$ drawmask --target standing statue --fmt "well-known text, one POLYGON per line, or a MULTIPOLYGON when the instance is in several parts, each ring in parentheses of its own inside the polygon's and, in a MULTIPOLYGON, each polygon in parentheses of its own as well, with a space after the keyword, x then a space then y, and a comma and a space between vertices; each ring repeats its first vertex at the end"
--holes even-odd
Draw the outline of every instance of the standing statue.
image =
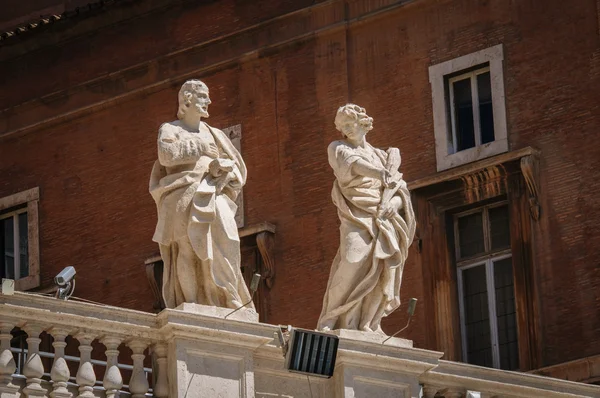
POLYGON ((398 170, 401 162, 400 153, 397 148, 390 148, 386 151, 371 146, 365 139, 366 135, 372 128, 373 119, 367 115, 365 109, 353 104, 348 104, 339 108, 335 120, 336 128, 343 134, 344 139, 332 142, 328 148, 328 159, 336 178, 331 195, 340 219, 340 246, 332 265, 318 325, 319 330, 346 329, 383 333, 380 325, 382 317, 387 316, 400 306, 400 286, 404 264, 415 233, 416 223, 407 186, 398 170))
POLYGON ((195 303, 220 307, 237 308, 251 300, 240 269, 240 243, 235 218, 237 207, 234 202, 246 180, 246 168, 242 157, 225 134, 220 130, 210 126, 200 119, 208 117, 208 106, 211 102, 207 86, 200 80, 191 80, 184 83, 179 92, 178 120, 164 124, 159 128, 158 145, 158 158, 153 167, 149 187, 150 192, 157 205, 158 219, 153 240, 158 243, 164 265, 162 290, 165 303, 168 308, 174 308, 183 303, 195 303))

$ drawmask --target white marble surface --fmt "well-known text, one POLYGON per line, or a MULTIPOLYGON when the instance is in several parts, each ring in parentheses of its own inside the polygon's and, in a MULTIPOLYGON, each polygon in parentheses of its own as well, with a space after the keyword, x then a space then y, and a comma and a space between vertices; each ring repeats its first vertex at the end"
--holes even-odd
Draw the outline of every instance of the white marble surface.
POLYGON ((179 94, 178 120, 160 126, 157 144, 159 156, 153 168, 149 186, 149 190, 157 205, 158 219, 153 240, 158 243, 164 264, 162 292, 167 308, 174 308, 183 303, 194 303, 229 308, 236 308, 249 301, 250 297, 240 269, 241 260, 238 231, 235 218, 237 207, 235 202, 246 180, 246 167, 240 154, 226 134, 201 120, 208 117, 208 107, 211 102, 207 86, 199 80, 191 80, 183 84, 179 94))
POLYGON ((343 329, 338 329, 329 332, 338 336, 342 339, 354 340, 361 341, 378 344, 383 344, 385 341, 385 345, 389 346, 411 348, 413 347, 413 341, 411 340, 401 338, 393 337, 386 341, 385 340, 388 339, 388 336, 378 333, 369 332, 365 332, 357 330, 343 329))
POLYGON ((339 108, 335 120, 336 128, 343 134, 343 139, 332 142, 328 149, 328 159, 335 176, 332 197, 340 219, 340 247, 332 265, 318 325, 318 330, 350 329, 383 334, 380 321, 400 306, 400 287, 404 264, 415 233, 416 223, 408 189, 399 170, 401 160, 398 148, 390 148, 385 151, 371 146, 366 140, 366 135, 372 128, 373 119, 367 115, 365 109, 353 104, 348 104, 339 108))
POLYGON ((174 309, 177 310, 218 318, 236 320, 248 322, 259 322, 259 314, 252 308, 244 307, 237 311, 233 312, 233 309, 189 303, 183 303, 174 309))

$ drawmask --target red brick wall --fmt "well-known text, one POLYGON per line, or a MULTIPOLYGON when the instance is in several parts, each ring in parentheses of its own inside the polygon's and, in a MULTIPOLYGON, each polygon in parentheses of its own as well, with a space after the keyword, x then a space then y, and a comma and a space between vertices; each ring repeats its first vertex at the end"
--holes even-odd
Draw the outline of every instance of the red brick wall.
MULTIPOLYGON (((142 261, 158 251, 151 239, 157 212, 146 188, 155 153, 157 126, 175 117, 177 91, 190 67, 205 68, 243 45, 261 50, 192 76, 204 79, 211 89, 210 123, 220 128, 242 123, 242 149, 250 173, 244 196, 247 224, 268 221, 276 224, 276 282, 270 293, 270 322, 309 327, 316 325, 330 266, 339 242, 337 215, 329 197, 333 176, 326 160, 326 145, 339 136, 332 123, 337 107, 350 100, 366 107, 376 121, 368 141, 377 146, 400 146, 403 157, 402 171, 408 181, 435 174, 435 153, 428 66, 501 43, 504 47, 506 102, 511 150, 530 145, 541 150, 542 219, 534 225, 534 271, 540 297, 544 366, 599 353, 600 229, 600 183, 595 181, 600 165, 600 148, 592 142, 598 131, 600 65, 597 3, 593 0, 570 2, 539 0, 504 2, 468 0, 420 0, 373 15, 369 13, 394 1, 328 2, 280 19, 283 27, 261 26, 240 45, 239 30, 306 6, 312 2, 267 2, 269 9, 242 7, 231 0, 195 6, 188 2, 98 31, 0 63, 0 75, 6 78, 0 100, 0 147, 0 197, 40 185, 40 227, 42 279, 45 286, 64 265, 76 265, 79 275, 76 295, 104 303, 149 311, 152 305, 142 261), (176 66, 165 61, 171 52, 224 36, 222 49, 195 58, 194 53, 176 66), (307 34, 279 47, 263 47, 293 29, 307 34), (111 81, 105 74, 146 62, 135 71, 111 81), (326 26, 366 14, 360 21, 335 25, 315 35, 309 27, 326 26), (59 116, 85 105, 106 100, 110 102, 67 117, 59 116), (95 78, 101 83, 76 90, 71 88, 95 78), (172 77, 171 83, 148 86, 156 76, 156 83, 172 77), (146 88, 127 95, 138 83, 146 88), (56 91, 53 99, 35 100, 56 91), (40 121, 42 127, 25 127, 40 121)), ((431 326, 423 307, 422 271, 409 258, 403 279, 402 300, 417 296, 421 304, 406 337, 413 339, 417 347, 428 348, 422 331, 431 326)), ((405 323, 405 306, 384 321, 384 330, 391 334, 405 323)), ((11 43, 11 51, 36 41, 33 35, 22 43, 11 43)))

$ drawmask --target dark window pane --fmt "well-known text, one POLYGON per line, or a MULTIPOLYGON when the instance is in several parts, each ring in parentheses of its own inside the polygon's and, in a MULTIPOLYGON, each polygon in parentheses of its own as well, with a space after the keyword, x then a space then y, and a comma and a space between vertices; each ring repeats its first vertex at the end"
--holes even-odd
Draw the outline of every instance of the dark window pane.
POLYGON ((475 141, 473 119, 473 107, 471 89, 471 78, 461 80, 457 81, 452 84, 453 88, 456 130, 456 140, 457 138, 456 149, 457 152, 463 150, 471 148, 475 146, 475 141))
POLYGON ((2 255, 5 278, 14 279, 14 232, 13 217, 9 217, 0 221, 2 224, 3 251, 2 255))
POLYGON ((19 238, 20 260, 19 266, 20 266, 19 278, 23 278, 29 276, 28 250, 28 224, 27 213, 22 213, 18 215, 19 221, 19 238))
POLYGON ((495 138, 494 133, 493 110, 492 105, 491 84, 490 79, 490 73, 488 72, 477 75, 477 82, 479 102, 480 130, 481 128, 481 140, 482 144, 488 143, 494 141, 495 138))
POLYGON ((494 275, 496 306, 498 333, 498 337, 500 360, 500 368, 506 370, 517 370, 519 365, 515 302, 512 269, 512 259, 508 258, 494 262, 494 275))
POLYGON ((485 266, 482 265, 462 271, 463 283, 464 315, 464 319, 467 347, 467 357, 469 363, 484 366, 493 366, 493 362, 490 329, 488 302, 485 266))
POLYGON ((458 226, 459 242, 460 258, 466 258, 481 253, 485 252, 483 229, 482 213, 479 212, 458 218, 458 226))
POLYGON ((509 223, 508 206, 499 206, 501 207, 490 208, 489 212, 491 243, 492 250, 506 248, 510 247, 510 238, 509 223))

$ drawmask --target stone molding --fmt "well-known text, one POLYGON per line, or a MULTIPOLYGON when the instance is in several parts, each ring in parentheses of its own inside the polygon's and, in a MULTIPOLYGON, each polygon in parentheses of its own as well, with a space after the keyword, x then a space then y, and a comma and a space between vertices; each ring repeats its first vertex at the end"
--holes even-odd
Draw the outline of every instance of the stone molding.
POLYGON ((431 85, 432 95, 435 140, 436 144, 437 171, 441 171, 505 152, 509 151, 507 129, 503 68, 504 55, 502 43, 494 46, 434 65, 429 67, 429 80, 431 85), (449 75, 479 65, 489 63, 491 81, 492 101, 495 141, 450 154, 449 141, 449 126, 445 85, 445 78, 449 75))
POLYGON ((540 157, 540 151, 532 147, 525 147, 516 150, 501 154, 464 165, 437 173, 431 176, 411 181, 407 183, 408 187, 411 191, 434 185, 439 183, 463 178, 475 172, 478 172, 484 169, 497 166, 505 163, 519 160, 524 157, 529 156, 540 157))
POLYGON ((419 377, 422 384, 431 384, 439 386, 452 387, 485 392, 490 395, 517 397, 527 398, 532 397, 565 397, 572 393, 577 396, 594 397, 600 396, 600 387, 593 385, 572 382, 559 379, 547 378, 520 372, 505 371, 462 363, 440 360, 437 366, 419 377), (568 391, 571 387, 578 390, 568 391))

